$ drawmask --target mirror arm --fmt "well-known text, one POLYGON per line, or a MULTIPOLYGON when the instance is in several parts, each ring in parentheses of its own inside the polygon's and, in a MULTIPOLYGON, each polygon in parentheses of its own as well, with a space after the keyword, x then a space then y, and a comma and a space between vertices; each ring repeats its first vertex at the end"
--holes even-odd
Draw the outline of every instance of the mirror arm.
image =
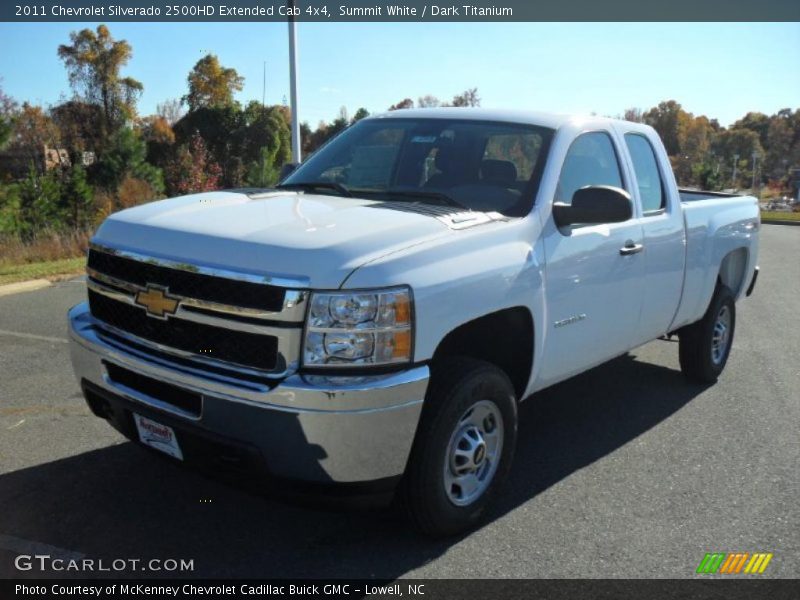
POLYGON ((554 202, 552 206, 553 218, 558 227, 563 227, 571 225, 571 207, 569 204, 562 202, 554 202))

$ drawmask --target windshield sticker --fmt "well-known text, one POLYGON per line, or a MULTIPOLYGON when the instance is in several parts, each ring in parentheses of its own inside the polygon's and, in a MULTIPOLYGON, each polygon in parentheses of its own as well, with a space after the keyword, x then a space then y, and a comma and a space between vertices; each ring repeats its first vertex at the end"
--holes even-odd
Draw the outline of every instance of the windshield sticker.
POLYGON ((416 136, 411 139, 411 143, 434 143, 438 137, 434 135, 435 136, 416 136))

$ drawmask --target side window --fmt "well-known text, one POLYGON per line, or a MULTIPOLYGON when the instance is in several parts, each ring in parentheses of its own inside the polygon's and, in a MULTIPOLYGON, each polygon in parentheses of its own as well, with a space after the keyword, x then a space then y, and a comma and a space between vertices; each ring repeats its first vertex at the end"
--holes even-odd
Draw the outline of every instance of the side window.
POLYGON ((625 141, 631 157, 636 177, 643 210, 645 214, 665 208, 666 204, 665 200, 664 187, 653 148, 649 141, 644 135, 630 133, 625 135, 625 141))
POLYGON ((575 191, 583 187, 591 185, 607 185, 623 188, 620 166, 610 136, 604 132, 590 132, 581 135, 574 140, 568 151, 563 164, 556 191, 555 201, 570 204, 575 191))

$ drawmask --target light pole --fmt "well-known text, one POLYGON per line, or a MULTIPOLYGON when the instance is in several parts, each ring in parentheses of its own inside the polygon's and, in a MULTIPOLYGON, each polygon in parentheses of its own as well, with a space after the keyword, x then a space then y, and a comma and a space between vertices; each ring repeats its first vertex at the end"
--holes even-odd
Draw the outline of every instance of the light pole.
POLYGON ((732 187, 735 191, 737 188, 736 180, 737 176, 737 171, 739 156, 739 154, 734 154, 733 174, 732 177, 732 187))
POLYGON ((289 3, 290 12, 288 20, 289 34, 290 84, 291 114, 291 131, 292 153, 292 162, 296 164, 300 163, 302 158, 301 153, 300 126, 298 115, 297 92, 297 67, 298 59, 296 45, 296 24, 294 16, 294 11, 295 5, 294 0, 290 0, 289 3))
POLYGON ((756 191, 756 170, 758 155, 758 153, 754 151, 752 154, 753 165, 752 182, 752 189, 754 194, 758 195, 756 191))

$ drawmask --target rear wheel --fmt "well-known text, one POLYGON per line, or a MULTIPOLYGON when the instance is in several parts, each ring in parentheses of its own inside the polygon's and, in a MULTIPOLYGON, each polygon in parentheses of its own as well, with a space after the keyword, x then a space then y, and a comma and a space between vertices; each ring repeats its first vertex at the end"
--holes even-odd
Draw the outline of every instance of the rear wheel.
POLYGON ((506 374, 492 364, 472 359, 458 358, 443 361, 434 366, 424 411, 401 490, 403 501, 412 522, 423 533, 439 536, 456 534, 476 525, 495 496, 499 487, 509 471, 516 443, 517 415, 514 389, 506 374))
POLYGON ((714 383, 722 372, 728 359, 733 339, 735 327, 735 305, 733 292, 721 283, 716 290, 709 307, 701 320, 682 329, 679 334, 680 343, 679 352, 681 369, 685 376, 691 380, 706 383, 714 383))

